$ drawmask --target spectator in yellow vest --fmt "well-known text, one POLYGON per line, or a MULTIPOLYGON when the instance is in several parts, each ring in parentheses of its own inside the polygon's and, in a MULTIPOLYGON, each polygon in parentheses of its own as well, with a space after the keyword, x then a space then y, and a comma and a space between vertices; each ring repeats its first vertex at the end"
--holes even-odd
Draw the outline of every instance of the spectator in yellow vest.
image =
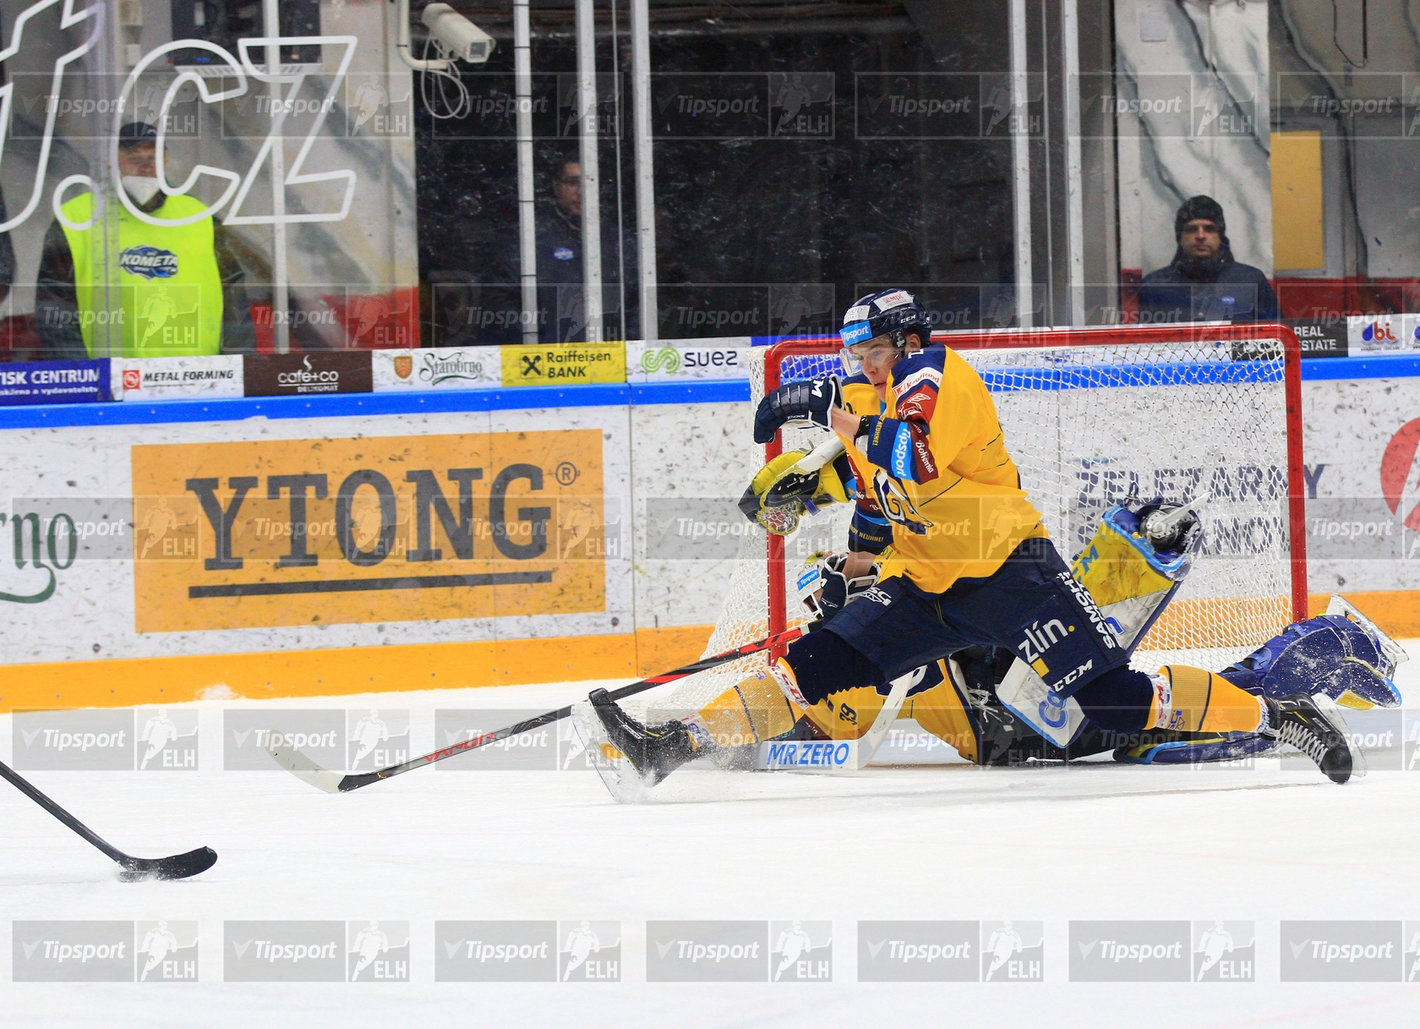
POLYGON ((42 344, 41 357, 52 360, 110 356, 137 357, 189 356, 252 351, 255 347, 255 335, 244 285, 244 274, 225 229, 197 198, 163 193, 157 173, 155 127, 136 121, 120 128, 118 147, 120 185, 137 210, 166 222, 155 226, 135 216, 117 197, 109 198, 106 217, 96 218, 94 195, 85 191, 66 200, 45 238, 36 284, 36 328, 42 344))

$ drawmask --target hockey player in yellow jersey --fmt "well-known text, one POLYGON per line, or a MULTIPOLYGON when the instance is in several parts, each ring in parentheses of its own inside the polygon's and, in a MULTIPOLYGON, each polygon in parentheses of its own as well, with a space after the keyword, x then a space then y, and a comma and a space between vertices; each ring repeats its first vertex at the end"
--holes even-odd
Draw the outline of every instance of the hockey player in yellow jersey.
MULTIPOLYGON (((1058 704, 1073 701, 1094 725, 1119 735, 1157 729, 1197 733, 1257 733, 1302 749, 1333 782, 1346 783, 1361 761, 1334 703, 1301 693, 1279 699, 1249 692, 1220 675, 1189 666, 1166 666, 1152 675, 1129 668, 1127 648, 1060 556, 1021 486, 989 392, 976 371, 946 346, 931 344, 927 312, 911 293, 898 289, 866 295, 848 309, 840 335, 845 360, 873 386, 881 405, 875 414, 848 410, 838 377, 791 383, 767 394, 756 411, 754 440, 764 444, 788 421, 804 421, 840 436, 863 488, 891 526, 891 545, 876 583, 827 621, 822 631, 796 639, 769 672, 786 697, 800 709, 841 701, 845 691, 889 684, 895 697, 925 668, 960 651, 979 646, 1001 648, 1018 657, 1015 667, 1040 683, 1046 696, 1058 704)), ((645 727, 594 694, 595 712, 613 743, 651 782, 713 742, 696 738, 683 723, 645 727)))

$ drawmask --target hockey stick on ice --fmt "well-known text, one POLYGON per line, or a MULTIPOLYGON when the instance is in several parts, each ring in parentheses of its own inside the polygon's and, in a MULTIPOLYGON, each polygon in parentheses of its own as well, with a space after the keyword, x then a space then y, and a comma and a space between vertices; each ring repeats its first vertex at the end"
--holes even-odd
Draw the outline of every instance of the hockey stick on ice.
MULTIPOLYGON (((322 768, 300 751, 279 743, 279 734, 272 734, 273 743, 267 749, 280 765, 310 784, 329 793, 346 792, 515 736, 534 730, 568 717, 573 709, 569 705, 496 730, 489 731, 419 757, 375 771, 362 773, 345 773, 322 768)), ((807 626, 795 626, 738 648, 704 658, 678 668, 619 688, 611 692, 611 698, 619 700, 746 656, 783 646, 810 630, 807 626)))
POLYGON ((186 878, 200 873, 211 867, 217 859, 216 853, 205 846, 189 852, 155 859, 133 857, 117 849, 101 838, 67 811, 8 766, 0 761, 0 775, 57 819, 118 864, 121 870, 118 878, 126 882, 159 879, 169 880, 186 878))
POLYGON ((758 744, 753 768, 761 770, 828 771, 855 770, 866 768, 885 740, 905 701, 909 691, 923 680, 923 668, 917 668, 891 681, 890 690, 870 727, 862 736, 852 740, 792 740, 768 741, 758 744))

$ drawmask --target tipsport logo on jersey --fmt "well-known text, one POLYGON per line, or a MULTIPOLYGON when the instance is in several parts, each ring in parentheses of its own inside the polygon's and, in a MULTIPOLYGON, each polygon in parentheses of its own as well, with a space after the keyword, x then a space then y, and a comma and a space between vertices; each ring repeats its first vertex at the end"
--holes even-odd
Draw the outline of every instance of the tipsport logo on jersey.
POLYGON ((12 926, 12 979, 17 982, 180 982, 198 980, 198 924, 194 921, 16 921, 12 926))
POLYGON ((14 767, 23 770, 184 771, 197 772, 199 745, 198 713, 190 709, 143 708, 135 709, 93 709, 70 711, 17 711, 12 722, 12 750, 14 767))

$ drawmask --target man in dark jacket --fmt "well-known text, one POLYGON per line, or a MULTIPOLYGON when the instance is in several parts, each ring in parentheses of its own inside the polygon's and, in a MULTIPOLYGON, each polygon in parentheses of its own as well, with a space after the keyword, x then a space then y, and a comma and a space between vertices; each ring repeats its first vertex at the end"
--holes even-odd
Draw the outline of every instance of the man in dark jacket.
POLYGON ((1276 320, 1280 314, 1277 298, 1266 276, 1258 268, 1237 262, 1230 251, 1222 207, 1210 197, 1200 194, 1185 201, 1176 214, 1175 227, 1177 249, 1171 265, 1144 276, 1139 295, 1139 318, 1140 322, 1211 321, 1247 322, 1276 320))

